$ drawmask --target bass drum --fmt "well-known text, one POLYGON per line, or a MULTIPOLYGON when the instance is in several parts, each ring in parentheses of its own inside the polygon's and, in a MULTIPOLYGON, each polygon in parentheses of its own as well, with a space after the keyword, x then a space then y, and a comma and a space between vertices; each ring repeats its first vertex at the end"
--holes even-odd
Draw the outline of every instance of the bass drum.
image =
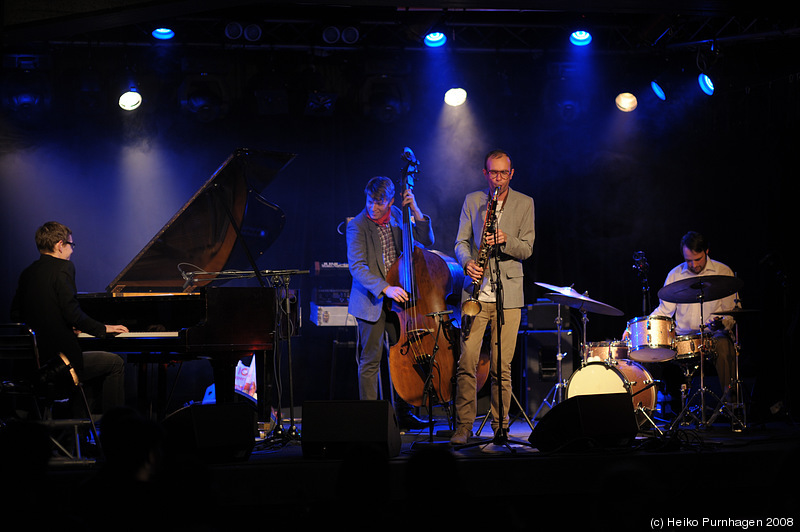
POLYGON ((645 414, 654 410, 657 400, 657 391, 654 380, 649 372, 639 364, 631 360, 621 359, 612 364, 601 362, 592 362, 582 367, 572 375, 567 385, 567 398, 583 395, 591 395, 617 393, 629 393, 632 398, 632 404, 639 427, 648 419, 645 414))

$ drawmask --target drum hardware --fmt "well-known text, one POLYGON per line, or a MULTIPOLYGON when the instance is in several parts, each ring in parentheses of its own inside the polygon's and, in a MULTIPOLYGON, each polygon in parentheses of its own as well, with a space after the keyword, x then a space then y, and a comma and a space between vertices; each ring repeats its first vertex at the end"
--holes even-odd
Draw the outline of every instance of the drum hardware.
MULTIPOLYGON (((652 426, 653 429, 657 432, 659 436, 663 436, 665 434, 658 425, 654 418, 650 414, 651 409, 649 410, 644 407, 642 403, 638 403, 635 412, 637 415, 637 419, 639 421, 640 430, 645 421, 652 426), (643 417, 644 421, 640 421, 643 417)), ((652 381, 645 389, 655 387, 657 388, 659 383, 656 381, 652 381)), ((631 396, 634 397, 640 393, 644 392, 646 390, 640 390, 631 396)), ((656 391, 656 398, 657 396, 657 389, 656 391)), ((654 404, 653 408, 655 408, 654 404)))
POLYGON ((581 294, 572 287, 561 287, 545 283, 536 282, 539 286, 552 291, 544 296, 558 305, 558 314, 556 319, 557 333, 557 382, 542 402, 534 417, 536 420, 544 405, 551 407, 563 401, 564 397, 563 391, 565 387, 562 371, 562 361, 565 355, 561 350, 561 335, 562 329, 561 304, 577 309, 581 312, 583 327, 583 339, 582 346, 586 345, 586 332, 588 321, 587 312, 619 316, 623 315, 622 311, 604 303, 589 298, 587 293, 581 294))
MULTIPOLYGON (((734 377, 731 383, 727 386, 716 411, 709 421, 711 423, 721 414, 725 412, 730 416, 733 432, 741 432, 747 428, 747 421, 746 410, 743 398, 742 382, 740 378, 739 369, 740 344, 739 341, 739 323, 737 321, 734 327, 734 350, 735 354, 734 365, 734 377), (732 403, 729 401, 732 390, 735 390, 735 397, 736 401, 732 403)), ((713 315, 719 315, 723 316, 727 315, 736 317, 744 315, 759 312, 757 310, 743 309, 739 306, 739 301, 737 298, 737 307, 729 311, 714 312, 713 315)))
MULTIPOLYGON (((705 332, 706 327, 705 322, 703 304, 707 301, 721 299, 736 293, 744 283, 736 277, 715 275, 709 276, 692 277, 680 280, 665 286, 658 293, 660 299, 669 302, 687 304, 700 303, 700 336, 702 340, 699 363, 700 371, 700 385, 698 390, 685 402, 682 410, 670 426, 670 430, 682 423, 686 416, 690 415, 694 418, 698 428, 707 428, 709 424, 706 414, 707 395, 717 399, 718 405, 722 400, 705 386, 705 378, 704 363, 708 348, 705 332), (690 408, 699 398, 700 418, 690 412, 690 408)), ((681 399, 684 400, 684 392, 681 399)))

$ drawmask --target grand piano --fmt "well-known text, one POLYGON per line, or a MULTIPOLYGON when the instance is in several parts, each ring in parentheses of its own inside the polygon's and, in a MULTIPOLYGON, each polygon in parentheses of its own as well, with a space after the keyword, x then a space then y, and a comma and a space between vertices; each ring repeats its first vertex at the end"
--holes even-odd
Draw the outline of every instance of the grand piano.
POLYGON ((82 335, 79 340, 84 350, 105 350, 127 354, 127 361, 139 364, 139 401, 146 392, 147 366, 155 363, 160 369, 155 403, 158 417, 164 417, 165 369, 171 362, 196 359, 208 359, 213 369, 217 402, 237 401, 234 385, 236 364, 250 354, 257 356, 257 408, 259 421, 269 422, 272 391, 272 370, 278 336, 289 327, 281 321, 293 319, 286 300, 297 298, 288 288, 289 271, 258 270, 257 261, 277 239, 285 223, 284 211, 264 198, 263 191, 279 172, 293 160, 294 154, 241 148, 233 152, 197 192, 149 242, 101 293, 79 294, 79 302, 87 314, 105 323, 126 325, 131 333, 99 338, 82 335))

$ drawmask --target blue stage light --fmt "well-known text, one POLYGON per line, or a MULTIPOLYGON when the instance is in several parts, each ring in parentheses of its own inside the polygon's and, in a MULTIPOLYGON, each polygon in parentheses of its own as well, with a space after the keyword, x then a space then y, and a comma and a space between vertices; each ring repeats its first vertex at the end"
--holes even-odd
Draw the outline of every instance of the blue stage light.
POLYGON ((447 39, 445 34, 441 32, 432 32, 427 34, 424 38, 424 44, 429 47, 434 48, 441 47, 446 43, 447 39))
POLYGON ((711 79, 705 74, 701 73, 698 77, 698 83, 701 89, 705 94, 709 95, 713 95, 714 91, 714 85, 711 79))
POLYGON ((666 93, 663 87, 660 85, 658 81, 655 80, 651 82, 651 87, 656 96, 661 100, 664 101, 666 100, 666 93))
POLYGON ((572 44, 576 46, 586 46, 591 43, 592 39, 592 35, 586 31, 581 30, 571 33, 569 39, 572 44))
POLYGON ((160 27, 162 28, 157 28, 152 31, 151 34, 155 39, 162 40, 167 40, 172 39, 175 35, 174 31, 168 28, 160 27))

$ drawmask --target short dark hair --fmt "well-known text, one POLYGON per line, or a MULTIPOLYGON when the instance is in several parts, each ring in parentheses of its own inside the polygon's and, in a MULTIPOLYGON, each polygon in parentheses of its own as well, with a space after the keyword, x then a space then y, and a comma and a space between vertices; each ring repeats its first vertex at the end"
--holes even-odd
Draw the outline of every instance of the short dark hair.
POLYGON ((367 196, 376 200, 391 200, 395 194, 395 188, 393 182, 388 177, 382 176, 377 176, 370 179, 367 184, 364 191, 367 196))
POLYGON ((37 248, 40 252, 54 252, 56 244, 60 241, 66 242, 72 232, 67 226, 58 222, 50 221, 38 228, 35 234, 35 240, 37 248))
POLYGON ((484 161, 484 169, 486 169, 489 158, 490 159, 503 157, 504 156, 509 158, 510 164, 513 170, 513 160, 509 154, 509 153, 504 150, 500 149, 495 149, 486 154, 484 161))
POLYGON ((681 251, 684 247, 696 253, 706 252, 709 248, 706 238, 698 232, 694 231, 689 231, 681 238, 681 251))

